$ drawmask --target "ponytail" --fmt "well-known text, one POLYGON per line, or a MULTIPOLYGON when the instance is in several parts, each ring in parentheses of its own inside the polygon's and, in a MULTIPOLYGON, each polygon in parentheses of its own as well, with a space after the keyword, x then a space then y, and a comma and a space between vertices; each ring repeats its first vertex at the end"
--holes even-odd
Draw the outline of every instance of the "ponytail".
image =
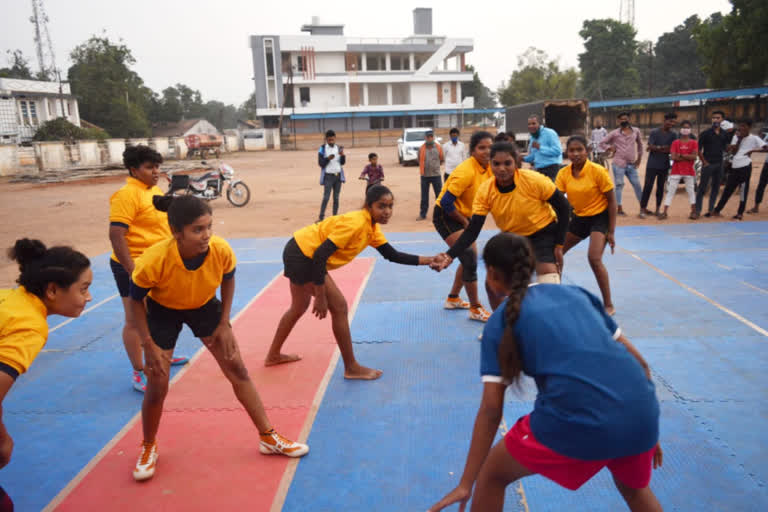
POLYGON ((18 262, 20 271, 17 283, 31 293, 42 299, 49 283, 54 283, 63 288, 67 288, 78 280, 83 271, 90 267, 90 260, 83 254, 70 247, 62 246, 47 248, 41 241, 24 238, 16 241, 13 247, 8 250, 8 255, 10 259, 18 262))
POLYGON ((503 378, 510 383, 517 382, 523 370, 522 358, 514 333, 515 324, 519 316, 522 303, 528 288, 535 264, 534 258, 527 239, 510 233, 500 233, 489 240, 484 249, 483 258, 487 267, 491 267, 500 274, 511 291, 506 303, 504 314, 506 326, 499 345, 498 360, 503 378))

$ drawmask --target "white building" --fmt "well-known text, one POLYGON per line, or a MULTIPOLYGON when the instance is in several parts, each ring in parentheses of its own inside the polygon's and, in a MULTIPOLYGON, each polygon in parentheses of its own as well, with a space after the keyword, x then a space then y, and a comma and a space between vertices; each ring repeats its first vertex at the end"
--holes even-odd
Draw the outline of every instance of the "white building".
POLYGON ((19 143, 31 140, 39 126, 44 122, 64 116, 69 122, 79 127, 80 121, 77 100, 71 93, 69 84, 63 83, 29 80, 5 78, 0 78, 0 143, 19 143))
POLYGON ((257 104, 257 116, 266 128, 276 127, 282 113, 284 127, 288 125, 287 119, 295 119, 297 132, 310 133, 330 129, 341 131, 397 128, 411 126, 448 127, 456 123, 463 111, 474 107, 473 98, 468 98, 462 103, 461 84, 472 80, 472 73, 465 70, 465 55, 473 50, 473 40, 432 35, 432 9, 418 8, 413 11, 415 35, 405 38, 350 38, 343 35, 343 25, 320 24, 317 18, 301 29, 310 35, 251 35, 254 70, 254 82, 257 104))

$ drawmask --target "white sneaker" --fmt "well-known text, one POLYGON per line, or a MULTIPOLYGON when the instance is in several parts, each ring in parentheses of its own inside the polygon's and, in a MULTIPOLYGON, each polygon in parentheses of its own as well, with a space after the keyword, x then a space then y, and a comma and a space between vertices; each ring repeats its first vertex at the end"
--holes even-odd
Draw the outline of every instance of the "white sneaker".
POLYGON ((279 454, 291 457, 300 457, 308 453, 309 449, 308 445, 296 442, 283 437, 272 429, 268 432, 260 435, 260 453, 266 455, 275 454, 279 454))
POLYGON ((482 306, 477 306, 472 308, 471 306, 469 316, 470 320, 473 320, 483 322, 487 322, 491 314, 482 306))
POLYGON ((460 297, 453 298, 448 296, 444 304, 444 309, 452 310, 455 309, 470 309, 470 303, 461 299, 460 297))
POLYGON ((154 442, 152 443, 142 442, 142 452, 138 460, 135 468, 133 472, 133 476, 136 481, 142 481, 150 479, 154 475, 158 458, 157 444, 154 442))

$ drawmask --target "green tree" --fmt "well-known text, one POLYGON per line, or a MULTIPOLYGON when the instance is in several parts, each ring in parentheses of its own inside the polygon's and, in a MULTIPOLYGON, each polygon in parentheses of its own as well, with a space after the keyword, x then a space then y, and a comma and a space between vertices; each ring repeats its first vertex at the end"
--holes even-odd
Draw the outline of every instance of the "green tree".
POLYGON ((483 84, 473 66, 467 65, 465 70, 473 73, 473 78, 472 82, 466 82, 462 83, 462 100, 467 97, 474 97, 474 108, 491 108, 496 107, 496 99, 494 93, 487 87, 483 84))
POLYGON ((256 96, 255 92, 252 92, 248 99, 243 103, 240 106, 237 111, 237 118, 241 120, 250 120, 254 119, 257 115, 257 103, 256 96))
POLYGON ((503 83, 497 92, 500 102, 505 106, 509 106, 541 100, 572 98, 577 95, 579 84, 579 72, 573 68, 561 70, 557 60, 550 60, 545 52, 534 47, 529 47, 522 55, 518 56, 517 69, 511 75, 508 81, 503 83))
POLYGON ((64 118, 57 118, 44 123, 37 129, 33 138, 36 141, 66 141, 71 142, 75 140, 94 139, 104 139, 108 138, 108 134, 99 128, 81 128, 71 123, 64 118))
POLYGON ((675 27, 673 31, 662 34, 655 45, 654 78, 654 93, 662 94, 686 90, 702 88, 706 86, 706 78, 697 49, 697 44, 693 34, 701 22, 697 15, 693 15, 686 19, 682 24, 675 27))
POLYGON ((741 87, 765 84, 768 80, 768 43, 765 33, 768 26, 768 4, 763 0, 731 0, 732 8, 730 13, 725 16, 715 13, 694 28, 693 32, 703 69, 707 77, 708 86, 716 88, 731 87, 741 87))
POLYGON ((28 60, 24 57, 22 51, 17 49, 13 51, 7 49, 9 67, 0 68, 0 78, 34 79, 33 75, 29 66, 28 60))
POLYGON ((136 62, 130 50, 122 42, 115 44, 106 37, 92 36, 89 40, 75 48, 70 55, 73 64, 68 71, 68 76, 72 89, 72 93, 77 97, 81 117, 102 127, 114 136, 125 137, 138 137, 150 135, 150 127, 145 110, 152 103, 152 91, 144 85, 143 80, 129 67, 136 62))
POLYGON ((201 93, 183 84, 177 83, 175 88, 178 92, 178 100, 180 101, 182 108, 182 117, 185 119, 190 119, 204 117, 205 111, 201 93))
POLYGON ((605 99, 632 96, 640 91, 640 79, 636 64, 637 43, 635 30, 631 25, 611 19, 584 20, 582 29, 579 33, 584 40, 585 52, 578 55, 584 92, 589 99, 605 99))
POLYGON ((203 105, 204 109, 204 113, 203 117, 216 126, 217 130, 236 128, 237 120, 237 108, 233 105, 227 105, 219 101, 208 101, 203 105))

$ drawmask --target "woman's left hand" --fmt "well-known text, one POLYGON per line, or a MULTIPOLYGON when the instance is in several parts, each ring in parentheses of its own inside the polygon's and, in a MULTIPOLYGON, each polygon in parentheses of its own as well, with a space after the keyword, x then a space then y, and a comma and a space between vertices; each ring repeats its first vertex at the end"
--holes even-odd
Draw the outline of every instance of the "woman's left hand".
POLYGON ((437 512, 455 503, 459 502, 459 512, 464 512, 468 501, 472 494, 471 489, 468 489, 460 485, 449 493, 438 502, 431 507, 427 512, 437 512))
POLYGON ((554 254, 555 262, 558 272, 558 273, 562 274, 564 266, 563 246, 556 245, 554 249, 554 254))
POLYGON ((661 467, 663 462, 663 452, 660 443, 657 443, 653 458, 653 469, 657 469, 661 467))
POLYGON ((615 246, 615 236, 613 232, 608 232, 605 237, 606 239, 606 243, 610 246, 611 250, 611 254, 614 254, 615 246))

